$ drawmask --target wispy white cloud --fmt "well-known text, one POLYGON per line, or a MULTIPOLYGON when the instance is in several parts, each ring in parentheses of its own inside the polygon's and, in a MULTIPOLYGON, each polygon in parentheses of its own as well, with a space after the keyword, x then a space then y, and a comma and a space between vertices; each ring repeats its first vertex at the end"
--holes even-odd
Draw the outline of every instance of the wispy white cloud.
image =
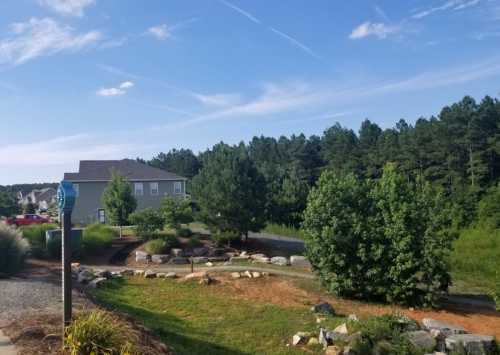
POLYGON ((400 26, 395 26, 387 25, 383 23, 379 23, 365 22, 360 25, 354 29, 351 33, 349 37, 351 39, 360 39, 371 36, 374 36, 380 39, 383 39, 390 35, 398 33, 400 30, 400 26))
POLYGON ((160 25, 154 26, 149 28, 147 32, 150 35, 154 37, 159 40, 165 40, 171 36, 171 33, 166 24, 162 24, 160 25))
POLYGON ((248 12, 236 6, 235 5, 224 0, 219 0, 219 2, 232 9, 237 12, 246 17, 253 22, 259 24, 261 24, 261 21, 257 18, 248 12))
POLYGON ((419 11, 412 16, 413 19, 420 19, 428 16, 437 12, 449 10, 454 10, 456 11, 465 9, 479 4, 482 0, 448 0, 439 6, 431 7, 424 10, 419 11))
POLYGON ((378 5, 374 5, 374 7, 373 7, 377 15, 383 20, 387 22, 390 22, 390 20, 388 16, 384 10, 378 5))
POLYGON ((296 39, 285 33, 281 31, 280 31, 273 27, 269 27, 270 30, 279 36, 285 39, 291 43, 294 46, 300 49, 317 59, 321 59, 321 57, 317 54, 310 48, 296 39))
POLYGON ((120 84, 116 87, 104 88, 97 90, 96 95, 104 97, 109 97, 120 96, 124 95, 129 91, 127 90, 131 88, 134 86, 133 82, 129 81, 127 81, 120 84))
POLYGON ((209 106, 227 106, 234 105, 240 103, 242 99, 240 94, 219 94, 207 95, 194 93, 194 96, 202 103, 209 106))
POLYGON ((98 31, 92 31, 84 33, 76 33, 72 27, 60 24, 51 18, 31 18, 30 21, 11 24, 9 33, 7 37, 0 40, 0 63, 18 65, 25 63, 38 57, 52 55, 61 52, 75 52, 89 47, 102 40, 102 34, 98 31))
POLYGON ((85 8, 91 5, 94 5, 96 1, 94 0, 38 0, 39 4, 48 8, 62 15, 69 16, 83 17, 85 8))

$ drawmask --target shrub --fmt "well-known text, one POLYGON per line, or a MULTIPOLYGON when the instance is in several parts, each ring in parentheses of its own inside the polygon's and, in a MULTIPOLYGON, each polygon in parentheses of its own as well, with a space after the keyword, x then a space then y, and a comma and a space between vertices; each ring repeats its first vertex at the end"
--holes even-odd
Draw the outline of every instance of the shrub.
POLYGON ((93 312, 82 314, 74 319, 66 329, 65 339, 65 343, 72 355, 84 355, 88 354, 103 355, 124 355, 133 353, 132 344, 128 341, 127 333, 122 331, 121 327, 117 324, 116 320, 103 311, 93 311, 93 312))
POLYGON ((188 246, 191 248, 195 248, 203 245, 202 244, 202 243, 199 236, 197 235, 193 235, 188 241, 188 246))
POLYGON ((29 250, 29 242, 23 238, 20 232, 13 228, 3 224, 0 224, 0 273, 7 274, 13 274, 21 268, 25 257, 29 250))
POLYGON ((163 219, 160 213, 156 210, 152 208, 147 208, 140 211, 132 213, 129 218, 130 223, 135 224, 136 233, 141 237, 146 238, 155 232, 159 230, 163 229, 164 223, 163 219))
POLYGON ((34 225, 21 227, 22 234, 24 238, 28 240, 30 244, 30 254, 35 257, 43 257, 47 255, 46 236, 46 231, 60 228, 59 226, 54 224, 43 224, 41 225, 34 225))
POLYGON ((487 190, 484 196, 480 201, 478 207, 478 221, 481 226, 494 229, 500 227, 500 184, 487 190))
POLYGON ((163 254, 167 252, 169 248, 168 244, 165 240, 159 239, 153 239, 155 240, 151 240, 146 243, 145 242, 144 248, 146 252, 153 255, 156 254, 163 254))
POLYGON ((177 232, 177 234, 179 237, 188 238, 192 236, 193 234, 193 233, 190 228, 180 228, 177 232))
POLYGON ((108 226, 101 224, 94 224, 88 226, 83 232, 82 243, 83 251, 87 254, 98 253, 111 246, 113 239, 117 237, 117 233, 116 230, 108 226))
POLYGON ((193 213, 191 203, 191 201, 187 199, 179 199, 167 197, 162 201, 161 213, 166 224, 168 227, 178 230, 181 226, 181 224, 185 224, 189 223, 193 221, 193 213))
POLYGON ((375 299, 406 304, 432 304, 438 291, 446 289, 450 281, 446 261, 454 235, 446 228, 451 224, 443 202, 442 195, 423 182, 411 183, 397 171, 394 165, 388 164, 384 169, 382 178, 375 182, 357 179, 354 175, 338 175, 329 170, 322 174, 317 185, 309 195, 304 224, 306 235, 306 252, 313 266, 328 289, 337 295, 375 299))
POLYGON ((241 237, 237 231, 231 230, 228 230, 224 231, 218 231, 212 232, 212 239, 215 243, 217 246, 221 246, 230 245, 231 241, 235 241, 240 240, 241 237))

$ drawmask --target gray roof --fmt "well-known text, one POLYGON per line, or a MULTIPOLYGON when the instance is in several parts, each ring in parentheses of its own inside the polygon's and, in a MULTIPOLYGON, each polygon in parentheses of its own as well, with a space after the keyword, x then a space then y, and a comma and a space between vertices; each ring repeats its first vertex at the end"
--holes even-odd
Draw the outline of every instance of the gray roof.
POLYGON ((144 181, 167 180, 187 180, 184 177, 156 168, 150 166, 131 159, 126 159, 122 160, 84 160, 80 161, 79 169, 79 173, 64 173, 64 180, 75 181, 107 181, 111 180, 112 171, 115 171, 122 176, 132 181, 144 181))

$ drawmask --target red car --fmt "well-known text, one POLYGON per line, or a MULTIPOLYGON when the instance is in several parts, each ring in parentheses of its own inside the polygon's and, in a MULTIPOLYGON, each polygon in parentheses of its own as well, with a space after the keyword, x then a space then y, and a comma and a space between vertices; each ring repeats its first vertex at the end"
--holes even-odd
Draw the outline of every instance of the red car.
POLYGON ((49 223, 50 222, 47 218, 34 214, 26 214, 24 215, 19 215, 15 217, 7 218, 6 223, 9 225, 24 226, 28 225, 41 224, 49 223))

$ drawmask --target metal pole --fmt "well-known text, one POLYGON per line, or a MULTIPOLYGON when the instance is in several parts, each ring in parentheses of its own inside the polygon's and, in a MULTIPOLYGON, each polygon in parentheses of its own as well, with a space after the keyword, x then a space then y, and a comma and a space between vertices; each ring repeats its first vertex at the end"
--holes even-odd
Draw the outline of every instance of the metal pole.
POLYGON ((62 230, 62 293, 64 308, 63 316, 64 328, 70 323, 72 315, 72 290, 71 259, 71 212, 65 210, 62 214, 63 227, 62 230))

